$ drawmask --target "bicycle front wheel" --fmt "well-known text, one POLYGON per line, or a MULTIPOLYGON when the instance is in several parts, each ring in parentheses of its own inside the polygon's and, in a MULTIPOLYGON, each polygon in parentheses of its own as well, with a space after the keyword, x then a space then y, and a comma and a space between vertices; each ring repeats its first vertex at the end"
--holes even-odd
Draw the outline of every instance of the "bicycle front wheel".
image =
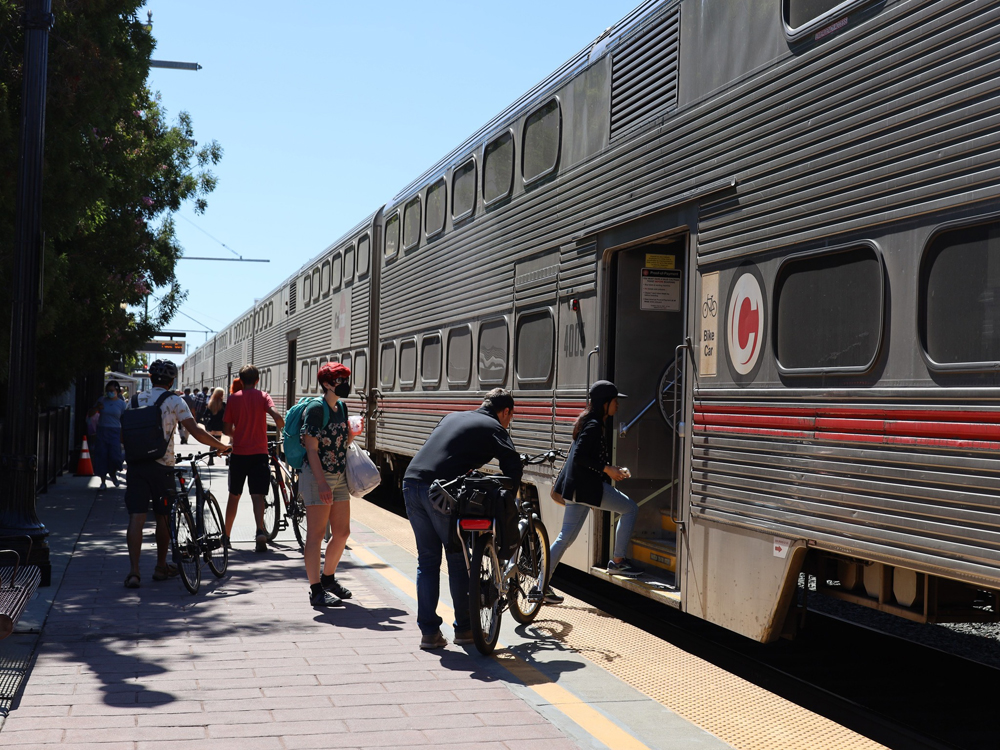
POLYGON ((495 547, 492 534, 482 534, 476 542, 471 562, 470 589, 470 617, 473 639, 478 650, 484 655, 490 655, 494 650, 498 642, 502 612, 502 599, 497 584, 500 574, 495 565, 495 547))
POLYGON ((290 483, 289 487, 291 495, 288 514, 290 518, 294 533, 300 549, 304 553, 306 532, 306 511, 303 499, 299 491, 297 479, 293 479, 290 483))
POLYGON ((264 519, 264 530, 267 535, 269 541, 273 540, 277 534, 280 517, 280 508, 282 501, 280 488, 276 479, 272 474, 271 481, 271 493, 265 496, 264 519))
POLYGON ((196 532, 195 524, 186 498, 179 498, 174 504, 171 515, 172 521, 171 526, 174 562, 179 568, 180 576, 185 587, 190 593, 196 594, 200 586, 201 576, 201 557, 196 532))
POLYGON ((220 578, 225 575, 228 565, 229 551, 223 540, 224 524, 221 509, 213 493, 209 492, 205 496, 203 517, 204 529, 203 545, 205 561, 216 578, 220 578))
POLYGON ((548 575, 549 559, 549 542, 546 530, 541 521, 533 521, 523 539, 517 553, 518 559, 516 572, 512 581, 509 598, 511 615, 521 624, 529 624, 535 619, 543 603, 544 590, 548 575))

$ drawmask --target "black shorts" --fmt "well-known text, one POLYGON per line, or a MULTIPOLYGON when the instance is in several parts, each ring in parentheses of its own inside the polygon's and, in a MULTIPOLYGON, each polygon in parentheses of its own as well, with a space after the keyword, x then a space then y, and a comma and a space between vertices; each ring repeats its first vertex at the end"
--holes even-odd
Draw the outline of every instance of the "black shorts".
POLYGON ((231 455, 229 471, 229 493, 237 495, 242 494, 245 480, 251 495, 266 495, 269 490, 271 474, 268 454, 255 454, 253 455, 231 455))
POLYGON ((127 468, 125 498, 125 505, 130 514, 147 514, 151 508, 156 515, 168 515, 174 498, 176 484, 173 475, 173 468, 154 461, 137 462, 130 461, 127 468))

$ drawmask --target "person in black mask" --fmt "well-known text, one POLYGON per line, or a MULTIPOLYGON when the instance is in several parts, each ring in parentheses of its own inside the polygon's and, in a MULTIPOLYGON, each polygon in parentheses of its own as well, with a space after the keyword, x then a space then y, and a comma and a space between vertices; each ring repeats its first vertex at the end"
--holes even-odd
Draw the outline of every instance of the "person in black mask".
POLYGON ((315 399, 304 411, 301 432, 302 443, 306 450, 308 466, 304 466, 300 475, 299 487, 307 512, 307 533, 304 556, 310 587, 310 604, 321 607, 336 606, 353 594, 336 579, 335 573, 350 533, 350 496, 346 479, 346 449, 352 441, 345 398, 349 396, 351 371, 343 364, 331 362, 321 365, 317 375, 318 383, 324 394, 323 400, 315 399), (322 567, 320 563, 323 539, 329 522, 331 533, 322 567))

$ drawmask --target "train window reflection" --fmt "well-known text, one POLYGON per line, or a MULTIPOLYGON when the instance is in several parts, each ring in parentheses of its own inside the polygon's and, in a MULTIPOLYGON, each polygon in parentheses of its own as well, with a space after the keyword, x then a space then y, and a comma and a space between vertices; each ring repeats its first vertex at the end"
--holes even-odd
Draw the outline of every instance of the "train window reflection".
POLYGON ((834 21, 871 0, 783 0, 783 16, 787 27, 791 30, 796 30, 817 20, 816 26, 823 25, 821 18, 830 21, 834 21))
POLYGON ((447 378, 450 385, 469 385, 471 373, 472 343, 471 331, 467 325, 450 331, 448 336, 447 357, 447 378))
POLYGON ((507 368, 507 356, 508 342, 507 325, 505 320, 501 319, 484 323, 480 326, 479 337, 479 344, 478 373, 480 384, 501 384, 505 381, 507 368))
POLYGON ((355 270, 355 249, 353 244, 347 246, 343 251, 343 273, 344 283, 348 283, 353 279, 355 270))
POLYGON ((421 199, 418 196, 406 204, 403 213, 403 249, 406 250, 416 246, 419 241, 421 224, 421 199))
POLYGON ((359 239, 357 249, 357 273, 360 278, 368 273, 370 261, 370 246, 371 244, 369 235, 366 234, 359 239))
POLYGON ((399 238, 399 214, 395 213, 386 221, 385 226, 384 254, 387 258, 394 255, 398 252, 399 238))
POLYGON ((333 291, 340 290, 342 283, 343 257, 339 252, 333 256, 331 264, 331 287, 333 291))
POLYGON ((444 177, 428 187, 426 195, 426 207, 425 230, 428 237, 435 235, 443 230, 445 222, 446 208, 446 183, 444 177))
POLYGON ((867 369, 874 361, 881 338, 883 303, 883 274, 878 254, 871 246, 861 246, 837 252, 793 258, 780 267, 775 284, 775 353, 780 366, 785 370, 825 371, 843 369, 854 371, 867 369))
POLYGON ((367 387, 366 383, 367 377, 367 354, 362 350, 355 351, 354 362, 354 367, 352 370, 354 387, 363 389, 367 387))
POLYGON ((455 220, 463 219, 471 215, 474 209, 476 196, 476 162, 471 159, 455 169, 452 186, 452 215, 455 220))
POLYGON ((561 129, 561 120, 558 100, 553 99, 530 115, 525 122, 522 153, 522 172, 525 183, 549 174, 556 168, 559 152, 561 129))
POLYGON ((421 379, 424 386, 436 386, 440 384, 442 346, 441 337, 436 334, 424 336, 421 346, 421 379))
POLYGON ((381 385, 384 389, 391 390, 395 383, 396 359, 395 343, 387 343, 382 346, 380 358, 380 379, 381 385))
POLYGON ((520 315, 516 329, 515 368, 519 381, 530 383, 548 382, 552 374, 552 366, 555 347, 555 327, 552 314, 549 309, 520 315))
POLYGON ((416 377, 416 367, 417 363, 416 354, 416 343, 415 339, 409 339, 401 342, 399 349, 399 379, 401 388, 412 389, 415 383, 416 377))
POLYGON ((935 237, 928 248, 921 268, 920 305, 919 317, 923 347, 932 361, 939 364, 991 363, 1000 361, 1000 222, 943 232, 935 237))
POLYGON ((513 181, 514 155, 513 137, 509 131, 497 138, 487 145, 484 152, 483 196, 484 202, 488 205, 504 198, 510 194, 513 181))

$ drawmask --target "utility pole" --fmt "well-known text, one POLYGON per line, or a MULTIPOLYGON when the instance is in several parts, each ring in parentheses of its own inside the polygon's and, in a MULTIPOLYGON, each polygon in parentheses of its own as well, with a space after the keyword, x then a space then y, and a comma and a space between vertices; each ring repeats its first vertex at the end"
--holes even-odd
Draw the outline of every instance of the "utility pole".
POLYGON ((40 565, 43 585, 51 585, 51 571, 48 545, 45 539, 49 532, 38 518, 35 508, 37 455, 36 352, 42 246, 41 213, 48 41, 54 18, 51 12, 51 0, 27 0, 24 21, 25 35, 21 135, 16 204, 15 239, 12 285, 13 292, 9 374, 3 439, 0 457, 0 535, 29 535, 33 541, 31 557, 25 562, 40 565))

